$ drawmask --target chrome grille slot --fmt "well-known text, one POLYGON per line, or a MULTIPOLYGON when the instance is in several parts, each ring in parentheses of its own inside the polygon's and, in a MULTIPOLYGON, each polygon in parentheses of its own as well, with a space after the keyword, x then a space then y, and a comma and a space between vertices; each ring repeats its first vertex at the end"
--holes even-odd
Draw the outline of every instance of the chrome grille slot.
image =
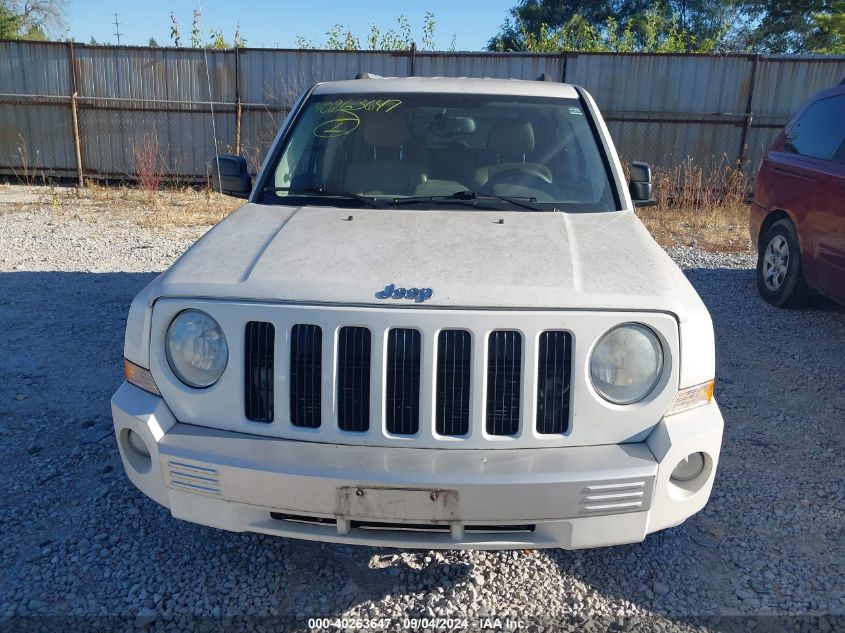
POLYGON ((419 413, 421 353, 421 335, 418 330, 394 328, 388 332, 387 348, 385 398, 386 426, 388 432, 397 435, 415 435, 419 430, 419 413))
POLYGON ((342 327, 338 334, 337 357, 337 373, 338 425, 340 429, 346 431, 365 432, 369 429, 370 407, 371 331, 362 327, 342 327))
POLYGON ((545 331, 539 336, 537 387, 537 407, 536 430, 542 434, 557 434, 567 432, 569 424, 570 381, 571 365, 571 333, 563 331, 545 331))
POLYGON ((435 401, 436 413, 436 430, 438 434, 446 436, 461 436, 469 433, 469 424, 471 373, 471 333, 465 330, 442 330, 438 336, 436 397, 435 401))
POLYGON ((315 325, 296 324, 291 329, 290 376, 290 412, 291 422, 295 427, 317 428, 321 426, 322 366, 322 329, 315 325))
POLYGON ((519 431, 520 409, 520 390, 522 355, 522 336, 518 331, 491 331, 488 342, 486 429, 488 434, 501 436, 514 435, 519 431))
POLYGON ((270 423, 274 420, 274 359, 275 329, 272 323, 252 321, 246 324, 245 331, 245 414, 247 419, 258 422, 270 423))

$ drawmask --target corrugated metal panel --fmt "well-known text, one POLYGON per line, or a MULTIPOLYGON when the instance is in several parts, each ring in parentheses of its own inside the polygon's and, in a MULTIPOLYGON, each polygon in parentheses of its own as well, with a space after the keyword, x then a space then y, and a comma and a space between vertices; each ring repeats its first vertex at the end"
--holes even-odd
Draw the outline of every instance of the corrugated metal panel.
POLYGON ((75 173, 76 167, 71 130, 70 106, 66 105, 38 105, 0 104, 0 173, 23 176, 25 171, 44 172, 46 176, 63 175, 67 172, 75 173))
POLYGON ((243 111, 241 122, 241 141, 242 153, 247 159, 251 172, 256 173, 268 151, 287 113, 274 110, 256 108, 243 111))
POLYGON ((507 78, 533 80, 545 72, 556 81, 561 81, 563 74, 563 57, 558 55, 497 54, 481 53, 418 53, 415 62, 415 75, 422 76, 475 77, 507 78))
MULTIPOLYGON (((83 163, 87 172, 111 175, 118 177, 136 175, 136 161, 134 157, 134 148, 143 146, 149 136, 157 139, 160 154, 164 159, 166 177, 204 177, 207 163, 214 155, 214 137, 210 113, 181 111, 173 112, 152 112, 132 110, 105 110, 83 109, 80 113, 80 126, 82 130, 83 163)), ((214 116, 219 152, 224 154, 232 152, 235 136, 235 120, 233 111, 216 111, 214 116)))
POLYGON ((644 161, 656 166, 671 168, 691 157, 699 164, 707 164, 713 161, 727 160, 732 163, 737 159, 741 130, 737 125, 693 124, 661 121, 653 122, 608 121, 608 127, 620 157, 624 161, 644 161))
POLYGON ((72 91, 69 67, 69 45, 65 44, 26 42, 17 41, 0 41, 0 93, 10 94, 57 95, 69 96, 72 91))
POLYGON ((780 131, 780 128, 758 128, 752 127, 749 131, 746 141, 746 145, 745 160, 746 158, 745 172, 752 178, 758 171, 763 158, 776 137, 780 131))
POLYGON ((262 103, 280 105, 289 105, 304 91, 317 82, 352 79, 360 72, 369 72, 384 76, 408 76, 410 72, 410 53, 402 52, 291 50, 263 50, 243 50, 239 53, 240 95, 242 101, 248 103, 262 103))
POLYGON ((752 107, 755 117, 779 117, 777 121, 772 121, 767 118, 766 122, 774 122, 785 124, 810 96, 823 89, 837 85, 845 76, 845 56, 818 58, 814 56, 809 59, 805 57, 797 58, 793 57, 763 58, 758 62, 755 81, 752 107))
MULTIPOLYGON (((316 82, 351 78, 361 71, 387 76, 423 76, 465 76, 533 79, 542 73, 585 86, 599 102, 621 155, 627 160, 640 159, 668 168, 690 156, 698 162, 739 157, 740 142, 753 74, 752 124, 745 139, 747 169, 751 174, 779 129, 815 91, 836 84, 845 76, 845 56, 759 57, 754 71, 754 56, 717 56, 572 53, 556 55, 418 52, 412 61, 410 52, 267 50, 211 51, 133 47, 94 47, 74 45, 75 76, 80 99, 80 122, 85 172, 133 175, 132 147, 147 134, 156 133, 170 173, 201 177, 214 148, 208 100, 214 101, 220 151, 227 151, 234 145, 234 103, 239 96, 244 104, 241 126, 241 144, 254 169, 261 162, 285 115, 278 107, 289 105, 297 95, 316 82)), ((0 41, 0 165, 20 165, 19 150, 56 176, 76 173, 68 97, 74 88, 69 44, 0 41), (41 95, 38 99, 19 95, 41 95)))
POLYGON ((590 92, 603 111, 695 112, 714 113, 740 113, 745 111, 749 89, 752 59, 744 57, 682 55, 649 55, 625 54, 621 55, 578 53, 567 56, 566 81, 583 86, 590 92))
MULTIPOLYGON (((77 91, 81 97, 114 98, 139 100, 202 102, 212 101, 233 103, 236 97, 235 84, 235 53, 231 51, 207 51, 182 49, 128 48, 100 47, 76 47, 74 51, 77 91), (208 62, 208 73, 206 69, 206 58, 208 62)), ((146 104, 129 104, 123 102, 123 107, 146 104)))

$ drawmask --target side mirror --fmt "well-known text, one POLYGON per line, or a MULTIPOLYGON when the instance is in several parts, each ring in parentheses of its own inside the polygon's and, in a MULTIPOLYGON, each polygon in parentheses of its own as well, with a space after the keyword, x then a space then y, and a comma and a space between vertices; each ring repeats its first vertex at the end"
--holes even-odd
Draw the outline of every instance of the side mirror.
POLYGON ((632 200, 637 207, 652 206, 657 204, 656 200, 652 199, 652 188, 651 169, 648 163, 635 161, 630 164, 630 178, 629 189, 632 200))
POLYGON ((209 164, 212 175, 213 188, 227 195, 242 198, 248 198, 252 189, 252 181, 248 171, 247 161, 241 156, 219 156, 212 159, 209 164))

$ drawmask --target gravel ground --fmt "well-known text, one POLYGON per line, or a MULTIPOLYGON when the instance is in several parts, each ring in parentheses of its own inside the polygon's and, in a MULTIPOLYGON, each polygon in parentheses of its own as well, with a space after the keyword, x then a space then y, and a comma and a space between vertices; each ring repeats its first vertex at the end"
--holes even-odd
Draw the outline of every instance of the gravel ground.
POLYGON ((297 625, 272 616, 297 616, 302 627, 309 617, 348 616, 367 618, 446 615, 476 618, 495 615, 532 620, 536 628, 670 630, 744 628, 756 623, 759 630, 845 627, 843 422, 845 418, 845 310, 823 300, 802 311, 781 311, 762 303, 755 290, 751 254, 720 254, 680 248, 670 249, 706 302, 715 320, 718 350, 718 396, 726 422, 723 450, 712 499, 706 509, 680 526, 648 537, 642 544, 586 551, 413 552, 309 543, 249 534, 232 534, 179 521, 135 489, 124 476, 111 429, 109 398, 122 380, 121 355, 125 316, 132 297, 204 230, 157 231, 137 228, 127 217, 102 220, 22 203, 0 192, 0 490, 5 506, 0 519, 0 629, 117 627, 183 630, 202 617, 207 626, 223 619, 227 627, 263 630, 297 625), (753 623, 739 616, 771 616, 753 623))

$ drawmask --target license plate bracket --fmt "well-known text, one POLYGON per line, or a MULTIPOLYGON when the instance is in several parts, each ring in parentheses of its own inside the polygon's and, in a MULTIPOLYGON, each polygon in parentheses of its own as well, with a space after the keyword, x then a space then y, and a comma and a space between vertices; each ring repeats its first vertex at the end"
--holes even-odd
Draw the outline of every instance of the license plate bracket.
POLYGON ((341 517, 426 522, 449 522, 458 520, 458 491, 443 489, 356 486, 344 486, 336 490, 336 515, 341 517))

